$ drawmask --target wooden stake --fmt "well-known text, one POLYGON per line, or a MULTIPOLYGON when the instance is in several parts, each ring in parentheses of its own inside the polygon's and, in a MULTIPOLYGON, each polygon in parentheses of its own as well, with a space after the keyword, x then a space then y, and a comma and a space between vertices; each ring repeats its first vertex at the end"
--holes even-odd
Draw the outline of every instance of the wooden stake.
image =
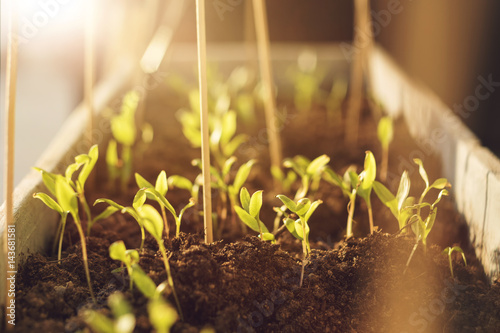
POLYGON ((17 1, 10 1, 8 17, 8 48, 6 62, 5 113, 5 124, 6 128, 5 133, 5 159, 6 163, 4 172, 6 221, 3 237, 3 254, 5 266, 2 274, 6 288, 5 291, 5 325, 7 330, 13 329, 15 322, 8 315, 7 307, 16 299, 12 294, 10 277, 14 277, 14 287, 15 285, 15 275, 17 272, 17 265, 15 252, 8 245, 8 241, 12 242, 14 237, 14 249, 15 247, 15 223, 13 214, 14 170, 14 160, 15 118, 16 96, 17 66, 17 53, 18 39, 16 31, 17 13, 15 6, 17 1), (13 255, 9 251, 15 253, 13 255))
POLYGON ((363 79, 367 69, 367 63, 373 40, 373 36, 370 21, 370 9, 369 0, 355 0, 354 3, 355 16, 353 48, 354 54, 352 61, 350 82, 348 104, 345 135, 346 144, 355 145, 358 139, 359 123, 360 114, 362 106, 363 90, 363 79))
POLYGON ((86 108, 88 112, 88 124, 86 134, 86 138, 90 147, 93 143, 92 135, 94 127, 94 101, 93 90, 95 66, 94 23, 94 0, 87 0, 86 3, 85 28, 84 53, 84 97, 86 108))
POLYGON ((199 83, 200 99, 200 112, 202 139, 202 153, 203 193, 204 222, 205 236, 205 243, 213 243, 212 211, 211 192, 210 161, 209 142, 208 114, 206 66, 206 49, 205 0, 196 0, 197 34, 199 83))
MULTIPOLYGON (((277 168, 281 169, 282 153, 279 131, 277 127, 276 110, 276 106, 272 76, 272 72, 270 56, 270 45, 267 21, 267 15, 264 0, 253 0, 254 15, 257 40, 261 76, 266 96, 264 100, 265 112, 269 142, 271 166, 277 168)), ((277 185, 275 182, 275 189, 277 185)))

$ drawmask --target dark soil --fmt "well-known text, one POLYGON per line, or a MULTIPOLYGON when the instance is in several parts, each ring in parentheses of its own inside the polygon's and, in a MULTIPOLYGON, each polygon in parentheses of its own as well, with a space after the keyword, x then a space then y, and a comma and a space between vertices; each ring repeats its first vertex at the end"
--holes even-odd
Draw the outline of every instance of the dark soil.
MULTIPOLYGON (((500 332, 500 280, 490 286, 469 244, 466 225, 454 209, 452 198, 441 203, 437 222, 430 236, 427 252, 419 245, 407 271, 403 274, 410 253, 414 245, 414 238, 398 234, 396 220, 373 194, 374 220, 379 230, 368 237, 366 205, 357 201, 355 238, 344 241, 347 202, 339 189, 323 183, 314 196, 324 201, 310 223, 312 252, 310 260, 305 268, 304 283, 299 287, 301 264, 301 244, 286 232, 279 235, 277 244, 264 243, 254 236, 243 236, 240 228, 230 230, 227 225, 220 229, 223 240, 207 245, 202 242, 202 225, 194 212, 185 216, 180 237, 166 239, 175 285, 185 319, 173 327, 173 332, 197 332, 204 327, 212 327, 218 332, 500 332), (453 262, 455 279, 451 278, 447 257, 441 254, 443 247, 459 244, 466 252, 469 266, 465 267, 458 255, 453 262)), ((129 291, 126 273, 111 273, 119 264, 109 258, 108 247, 114 240, 124 240, 127 248, 138 248, 140 241, 139 227, 128 215, 116 215, 94 226, 91 236, 87 238, 92 282, 99 302, 93 304, 89 297, 81 256, 81 248, 75 230, 70 227, 65 242, 64 259, 60 266, 52 255, 32 254, 19 269, 16 294, 17 315, 15 332, 75 332, 84 328, 83 313, 85 309, 95 309, 107 314, 106 299, 113 291, 122 291, 133 306, 137 321, 136 332, 151 332, 146 309, 147 299, 136 289, 129 291)), ((285 157, 300 154, 313 158, 323 154, 330 155, 333 169, 340 172, 350 164, 362 165, 365 150, 369 149, 380 156, 371 115, 367 111, 363 116, 358 147, 350 148, 343 145, 343 132, 338 125, 329 125, 321 109, 307 114, 288 113, 281 137, 285 138, 285 157)), ((198 171, 188 163, 199 154, 181 137, 180 127, 171 112, 185 101, 171 97, 161 98, 153 94, 149 100, 147 119, 155 128, 155 144, 140 156, 136 156, 135 167, 144 177, 152 182, 163 168, 168 175, 181 174, 193 180, 198 171)), ((271 189, 265 143, 259 141, 259 129, 266 128, 260 121, 249 127, 250 142, 236 153, 241 163, 251 158, 258 158, 260 162, 254 169, 247 185, 250 191, 265 189, 266 198, 261 218, 271 227, 273 218, 272 207, 280 205, 271 189)), ((412 165, 410 152, 418 151, 420 146, 409 138, 404 124, 400 121, 396 124, 397 138, 391 148, 389 187, 397 186, 402 166, 412 165)), ((167 279, 156 243, 149 236, 139 264, 158 285, 167 279)), ((102 157, 98 165, 97 187, 88 193, 89 203, 100 197, 111 197, 107 189, 105 168, 102 157)), ((432 180, 439 176, 439 166, 432 154, 421 150, 421 156, 432 180)), ((128 190, 112 194, 112 198, 119 203, 129 205, 138 187, 131 183, 128 190)), ((186 192, 171 190, 167 196, 175 208, 188 201, 186 192)), ((422 185, 417 172, 411 169, 413 191, 418 194, 422 185)), ((171 292, 167 299, 175 305, 171 292)), ((96 206, 94 214, 105 208, 96 206)), ((214 206, 219 201, 215 195, 214 206)))

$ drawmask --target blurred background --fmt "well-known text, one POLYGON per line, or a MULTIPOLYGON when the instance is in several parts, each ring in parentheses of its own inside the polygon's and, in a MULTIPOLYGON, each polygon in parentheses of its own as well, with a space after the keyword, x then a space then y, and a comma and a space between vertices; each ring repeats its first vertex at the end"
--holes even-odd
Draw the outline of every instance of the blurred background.
MULTIPOLYGON (((470 127, 487 147, 500 157, 500 92, 500 49, 498 44, 500 31, 500 2, 488 0, 447 0, 443 1, 371 0, 372 14, 375 40, 389 52, 409 76, 428 85, 470 127), (467 105, 482 79, 490 82, 491 94, 477 105, 467 105)), ((19 3, 19 63, 16 124, 16 167, 15 174, 16 185, 34 164, 66 117, 82 99, 83 79, 83 40, 84 0, 23 0, 19 3)), ((267 7, 271 42, 293 42, 309 44, 339 42, 350 42, 353 37, 353 0, 316 0, 312 1, 294 0, 267 0, 267 7)), ((238 42, 253 38, 253 26, 246 13, 251 8, 249 0, 206 0, 207 43, 238 42)), ((130 21, 123 9, 127 6, 143 7, 158 0, 99 0, 96 9, 96 39, 100 73, 106 70, 110 59, 103 58, 109 46, 118 43, 129 43, 128 48, 143 48, 140 44, 119 38, 121 27, 129 25, 130 21)), ((1 21, 1 75, 0 104, 2 109, 0 148, 3 160, 4 122, 4 109, 7 5, 7 0, 2 0, 1 21)), ((195 0, 186 0, 186 7, 173 42, 196 42, 195 0)), ((150 22, 160 13, 152 12, 150 22)))

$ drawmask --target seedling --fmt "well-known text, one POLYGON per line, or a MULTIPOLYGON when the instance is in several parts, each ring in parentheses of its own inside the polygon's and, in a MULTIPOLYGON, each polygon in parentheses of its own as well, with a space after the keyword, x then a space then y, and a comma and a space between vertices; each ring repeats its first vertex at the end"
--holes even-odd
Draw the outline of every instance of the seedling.
MULTIPOLYGON (((163 226, 164 228, 163 220, 160 214, 152 205, 145 204, 140 208, 139 213, 142 221, 145 228, 153 237, 156 241, 159 247, 159 250, 162 255, 163 260, 165 268, 167 275, 167 281, 169 285, 172 289, 173 294, 181 319, 183 318, 179 300, 176 292, 167 255, 162 236, 163 234, 163 226)), ((153 189, 148 189, 155 192, 157 192, 153 189)))
POLYGON ((366 201, 369 217, 370 234, 373 234, 374 230, 373 214, 372 210, 371 201, 371 197, 370 199, 372 189, 376 176, 376 164, 374 156, 371 151, 366 151, 365 159, 364 164, 364 170, 360 173, 359 177, 359 185, 357 193, 360 196, 366 201))
MULTIPOLYGON (((220 200, 220 204, 218 210, 220 219, 225 221, 227 217, 227 204, 229 198, 229 202, 231 211, 231 218, 234 225, 235 223, 235 213, 234 208, 237 204, 238 193, 248 178, 252 168, 256 161, 252 159, 241 165, 237 171, 232 184, 230 180, 231 172, 232 168, 237 159, 233 156, 225 161, 220 173, 216 167, 211 166, 210 170, 211 174, 214 179, 212 183, 212 188, 219 190, 220 200)), ((200 160, 194 160, 192 164, 201 167, 200 160)))
MULTIPOLYGON (((323 173, 326 169, 330 159, 327 155, 322 155, 316 158, 312 161, 305 157, 300 155, 298 155, 291 159, 289 158, 285 159, 283 163, 284 167, 292 169, 290 170, 285 179, 288 181, 297 179, 297 176, 291 176, 290 172, 292 172, 299 176, 301 180, 301 185, 297 191, 294 198, 295 201, 302 199, 310 192, 316 192, 323 173)), ((281 207, 274 209, 277 213, 274 223, 274 232, 278 229, 281 220, 286 210, 286 204, 281 207)), ((284 179, 284 173, 277 172, 277 168, 274 168, 274 174, 272 168, 271 171, 278 179, 284 179)))
POLYGON ((34 197, 40 199, 50 208, 58 212, 61 216, 61 225, 59 239, 58 260, 61 260, 62 239, 64 235, 64 231, 67 215, 71 214, 79 234, 82 248, 82 255, 85 271, 90 293, 93 300, 96 301, 93 292, 88 265, 86 242, 79 214, 79 209, 78 200, 84 208, 86 212, 89 232, 92 225, 96 220, 110 215, 110 211, 106 211, 93 220, 91 219, 90 210, 85 199, 84 190, 85 183, 97 160, 98 156, 98 147, 95 145, 90 148, 89 154, 82 154, 75 157, 75 162, 67 167, 64 176, 47 172, 38 168, 34 168, 42 173, 42 180, 51 194, 55 196, 56 200, 43 193, 35 193, 34 197), (76 180, 72 180, 74 173, 81 168, 76 180))
POLYGON ((415 197, 408 197, 411 183, 407 172, 405 169, 401 177, 396 196, 395 196, 381 183, 377 181, 374 182, 373 187, 376 194, 383 204, 389 208, 391 212, 397 219, 400 231, 404 231, 408 233, 407 223, 412 214, 412 208, 415 202, 415 197))
POLYGON ((462 249, 458 246, 453 246, 455 247, 448 247, 442 252, 443 254, 448 256, 450 270, 452 278, 454 278, 454 274, 452 262, 452 253, 455 251, 461 253, 462 258, 464 262, 465 266, 467 266, 467 263, 465 255, 462 249))
POLYGON ((439 203, 443 196, 449 195, 447 189, 445 188, 450 186, 446 178, 440 178, 436 180, 430 185, 427 174, 423 165, 423 162, 417 158, 413 160, 419 167, 419 172, 422 179, 424 180, 425 186, 424 190, 421 195, 417 204, 410 207, 410 209, 417 212, 411 216, 408 223, 416 236, 415 244, 405 267, 408 267, 420 241, 423 244, 425 253, 427 249, 427 238, 432 229, 436 219, 437 211, 436 205, 439 203), (432 188, 440 190, 436 200, 431 204, 424 201, 425 197, 429 191, 432 188), (426 217, 422 217, 422 208, 426 207, 430 210, 426 217))
POLYGON ((144 204, 146 199, 146 193, 144 189, 140 189, 134 197, 132 207, 129 206, 125 207, 117 203, 112 200, 104 198, 97 199, 94 203, 94 205, 101 203, 106 203, 110 206, 106 210, 115 211, 113 212, 120 211, 123 213, 127 213, 133 217, 137 222, 140 228, 141 234, 141 239, 140 250, 142 250, 144 245, 145 237, 144 227, 143 222, 140 216, 139 212, 141 208, 144 204))
POLYGON ((125 298, 121 292, 115 292, 108 297, 108 305, 111 310, 113 316, 113 320, 104 315, 94 310, 89 310, 85 312, 85 322, 90 326, 92 330, 98 333, 131 333, 135 330, 136 320, 129 302, 125 298))
POLYGON ((383 116, 380 120, 378 124, 377 132, 378 138, 381 144, 382 148, 382 160, 381 164, 380 177, 381 181, 385 182, 387 178, 388 167, 389 151, 389 146, 393 139, 393 125, 392 118, 388 116, 383 116))
POLYGON ((132 291, 133 284, 132 275, 133 269, 133 265, 139 263, 139 255, 138 251, 134 250, 127 250, 123 241, 117 241, 112 243, 109 249, 110 256, 112 259, 121 261, 125 266, 127 270, 129 276, 130 284, 130 288, 132 291))
POLYGON ((309 235, 310 228, 309 227, 308 222, 311 216, 317 208, 322 202, 321 200, 317 200, 311 203, 311 201, 307 198, 303 198, 297 201, 296 203, 285 195, 279 195, 277 196, 288 209, 299 217, 298 219, 294 220, 289 216, 284 219, 284 223, 291 234, 296 238, 302 241, 303 253, 304 257, 303 259, 301 276, 300 281, 300 286, 302 286, 304 270, 305 265, 310 252, 309 235))
POLYGON ((239 217, 248 227, 257 232, 262 240, 270 241, 275 242, 274 234, 270 233, 264 223, 262 223, 259 216, 262 205, 262 195, 263 191, 257 191, 250 195, 247 189, 243 187, 240 192, 240 197, 241 207, 234 204, 234 209, 239 217))
POLYGON ((178 236, 180 232, 181 221, 184 213, 187 209, 195 205, 195 201, 192 199, 183 207, 178 215, 173 207, 170 202, 166 199, 165 195, 167 194, 168 188, 168 183, 166 173, 162 170, 157 178, 156 182, 154 186, 137 173, 135 175, 136 181, 139 187, 143 188, 148 198, 157 201, 161 208, 162 216, 167 237, 169 237, 169 231, 168 222, 166 216, 165 208, 172 214, 175 220, 176 226, 176 236, 178 236))
MULTIPOLYGON (((130 91, 124 96, 120 113, 111 117, 111 129, 113 137, 109 142, 106 154, 106 161, 108 169, 110 184, 114 184, 119 177, 122 190, 126 189, 127 184, 132 174, 132 147, 136 142, 138 131, 135 118, 135 114, 139 103, 139 95, 137 91, 130 91), (121 151, 118 155, 119 144, 121 147, 121 151)), ((141 129, 141 138, 143 145, 140 150, 144 151, 144 145, 148 145, 153 140, 153 129, 150 124, 144 123, 141 129)))

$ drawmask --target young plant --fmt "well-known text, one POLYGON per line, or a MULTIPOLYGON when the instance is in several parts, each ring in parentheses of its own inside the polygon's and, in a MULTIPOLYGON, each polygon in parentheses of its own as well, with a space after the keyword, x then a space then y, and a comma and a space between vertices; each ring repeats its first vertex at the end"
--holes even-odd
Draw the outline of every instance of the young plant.
POLYGON ((144 189, 140 189, 134 197, 132 207, 129 206, 125 207, 117 203, 112 200, 104 198, 97 199, 94 203, 94 205, 101 203, 106 203, 110 206, 105 210, 116 211, 120 211, 123 213, 127 213, 133 217, 137 222, 140 228, 141 234, 141 239, 140 250, 144 249, 143 248, 145 239, 145 235, 143 223, 141 218, 139 212, 141 208, 144 204, 146 199, 146 193, 144 189))
POLYGON ((391 212, 398 221, 399 229, 401 231, 405 230, 407 234, 410 230, 406 227, 408 221, 412 214, 412 208, 415 202, 415 197, 408 197, 411 183, 407 171, 405 170, 402 175, 400 181, 397 192, 395 196, 381 183, 377 181, 374 181, 373 188, 377 196, 385 206, 389 208, 391 212))
MULTIPOLYGON (((316 192, 323 173, 326 169, 330 159, 327 155, 322 155, 316 158, 312 161, 305 157, 300 155, 298 155, 293 158, 286 158, 283 163, 284 167, 292 169, 288 173, 286 179, 291 180, 295 180, 298 176, 291 176, 291 171, 297 175, 300 176, 301 184, 294 197, 295 201, 302 199, 310 192, 316 192)), ((274 231, 276 231, 279 227, 280 222, 286 210, 286 205, 284 205, 279 208, 275 208, 277 215, 274 222, 274 231)), ((279 173, 275 167, 274 174, 272 169, 271 172, 279 179, 284 179, 284 172, 279 173)))
POLYGON ((380 177, 381 181, 385 182, 387 178, 388 166, 389 150, 389 146, 393 139, 393 123, 392 118, 388 116, 383 116, 380 120, 378 124, 377 131, 378 138, 381 144, 382 148, 382 160, 381 164, 380 177))
POLYGON ((427 238, 432 229, 436 219, 437 211, 437 205, 444 196, 448 195, 446 188, 450 186, 446 178, 440 178, 436 180, 431 184, 430 184, 422 161, 417 158, 413 160, 419 167, 419 172, 421 177, 424 181, 425 187, 419 199, 418 203, 410 207, 415 212, 409 219, 408 225, 410 225, 413 232, 416 236, 415 244, 406 265, 407 269, 420 241, 423 243, 425 254, 427 250, 427 238), (432 204, 424 201, 425 197, 431 189, 436 189, 440 190, 436 199, 432 204), (422 208, 427 208, 429 211, 426 217, 422 213, 422 208))
POLYGON ((121 292, 115 292, 108 297, 108 305, 113 316, 113 320, 104 315, 94 310, 86 310, 84 318, 85 322, 89 325, 94 332, 101 333, 131 333, 135 330, 136 320, 129 302, 125 298, 121 292))
MULTIPOLYGON (((136 142, 138 131, 135 118, 135 114, 139 103, 139 95, 137 91, 130 91, 124 96, 120 113, 111 117, 110 123, 113 137, 108 144, 106 155, 106 162, 108 167, 108 171, 110 184, 114 185, 119 177, 122 190, 125 190, 130 178, 132 174, 132 147, 136 142), (120 144, 121 150, 120 155, 118 152, 120 144)), ((152 126, 148 123, 144 123, 141 128, 141 134, 140 141, 141 145, 139 150, 142 154, 146 147, 152 140, 154 135, 152 126)))
POLYGON ((162 170, 158 176, 156 182, 154 186, 137 173, 135 175, 136 181, 139 187, 143 188, 148 198, 157 201, 160 206, 165 229, 167 237, 169 237, 169 231, 168 222, 166 216, 165 207, 173 216, 175 221, 176 227, 176 236, 178 236, 180 232, 181 221, 184 213, 187 209, 195 205, 195 201, 191 198, 188 203, 181 210, 178 215, 175 210, 169 201, 165 197, 167 193, 168 189, 168 183, 166 173, 162 170))
POLYGON ((370 234, 373 234, 374 230, 373 214, 372 210, 371 201, 371 193, 376 176, 376 164, 374 156, 371 151, 366 151, 365 159, 364 164, 364 170, 360 173, 359 177, 359 184, 357 194, 365 200, 367 206, 369 217, 370 234))
POLYGON ((355 206, 356 195, 358 195, 365 200, 368 209, 370 232, 372 235, 374 230, 373 216, 371 202, 371 193, 376 175, 376 165, 374 157, 371 151, 366 151, 364 163, 364 170, 358 175, 355 170, 355 167, 349 167, 345 172, 343 177, 341 177, 330 168, 326 168, 323 177, 328 182, 340 187, 345 196, 349 198, 348 209, 348 218, 346 230, 346 237, 349 238, 353 236, 352 228, 355 206))
POLYGON ((38 168, 34 168, 41 172, 43 181, 50 193, 55 196, 56 200, 43 193, 35 193, 34 197, 39 199, 43 202, 50 208, 58 212, 61 216, 61 224, 59 238, 58 260, 61 260, 62 239, 64 235, 64 229, 66 222, 67 215, 71 214, 79 234, 82 248, 82 254, 89 290, 93 300, 95 301, 89 271, 85 236, 79 214, 79 201, 86 212, 89 234, 93 223, 98 219, 103 218, 110 215, 110 210, 101 214, 96 218, 92 220, 89 208, 85 198, 84 189, 85 183, 94 167, 98 157, 98 148, 95 144, 90 149, 88 154, 82 154, 75 157, 75 163, 69 165, 66 170, 64 176, 47 172, 38 168), (80 169, 77 179, 73 180, 74 173, 80 169))
POLYGON ((283 221, 291 234, 302 242, 303 252, 304 258, 303 258, 300 282, 300 286, 302 286, 304 271, 305 266, 310 253, 309 234, 310 229, 308 223, 311 216, 317 208, 322 202, 321 200, 317 200, 311 203, 311 201, 307 198, 303 198, 297 201, 296 203, 285 195, 279 195, 277 196, 288 209, 299 217, 298 219, 294 220, 288 216, 283 221))
MULTIPOLYGON (((176 292, 169 262, 166 252, 166 250, 162 236, 163 236, 163 226, 164 228, 163 220, 160 214, 152 205, 145 204, 139 209, 139 214, 145 228, 153 237, 156 241, 159 247, 159 250, 162 256, 165 268, 167 275, 167 279, 168 285, 172 288, 172 292, 182 321, 183 316, 179 300, 176 292)), ((154 188, 150 190, 155 191, 154 188)))
POLYGON ((264 223, 262 223, 259 216, 262 205, 262 195, 263 191, 257 191, 250 195, 247 189, 243 187, 240 192, 240 197, 241 207, 234 204, 234 209, 237 214, 242 221, 251 229, 259 233, 260 238, 263 240, 275 242, 275 238, 273 234, 269 232, 267 228, 264 223))
POLYGON ((125 266, 129 277, 130 283, 130 290, 132 290, 133 284, 132 276, 133 270, 133 265, 138 264, 139 262, 139 255, 138 251, 130 249, 131 250, 127 250, 123 241, 120 240, 115 242, 110 245, 109 250, 110 257, 115 260, 121 261, 125 266))
POLYGON ((443 254, 448 256, 449 264, 449 266, 452 278, 454 278, 454 274, 452 262, 452 253, 455 251, 461 253, 462 258, 464 262, 465 266, 467 266, 467 263, 465 255, 462 249, 458 246, 453 246, 455 247, 448 247, 442 252, 443 254))

